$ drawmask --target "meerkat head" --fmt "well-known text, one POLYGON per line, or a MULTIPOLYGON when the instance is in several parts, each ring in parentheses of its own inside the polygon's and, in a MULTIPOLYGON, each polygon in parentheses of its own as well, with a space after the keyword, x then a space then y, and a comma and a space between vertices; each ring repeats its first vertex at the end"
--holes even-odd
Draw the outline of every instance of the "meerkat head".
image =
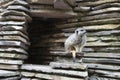
POLYGON ((79 28, 75 30, 75 34, 79 36, 83 36, 86 32, 87 31, 83 28, 79 28))

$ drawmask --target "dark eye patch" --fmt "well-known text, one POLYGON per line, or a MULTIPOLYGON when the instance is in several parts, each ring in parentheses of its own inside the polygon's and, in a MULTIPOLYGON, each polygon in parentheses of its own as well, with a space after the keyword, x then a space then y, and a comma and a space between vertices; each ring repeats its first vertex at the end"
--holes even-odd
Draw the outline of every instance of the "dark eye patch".
POLYGON ((85 30, 80 30, 83 31, 85 30))

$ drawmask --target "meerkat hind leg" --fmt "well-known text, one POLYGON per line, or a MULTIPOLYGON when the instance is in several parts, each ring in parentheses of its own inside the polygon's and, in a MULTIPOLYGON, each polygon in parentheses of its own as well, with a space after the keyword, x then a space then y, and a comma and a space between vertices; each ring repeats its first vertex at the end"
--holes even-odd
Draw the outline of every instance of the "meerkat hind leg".
POLYGON ((76 52, 77 51, 73 50, 70 52, 72 53, 73 61, 74 63, 76 60, 76 52))

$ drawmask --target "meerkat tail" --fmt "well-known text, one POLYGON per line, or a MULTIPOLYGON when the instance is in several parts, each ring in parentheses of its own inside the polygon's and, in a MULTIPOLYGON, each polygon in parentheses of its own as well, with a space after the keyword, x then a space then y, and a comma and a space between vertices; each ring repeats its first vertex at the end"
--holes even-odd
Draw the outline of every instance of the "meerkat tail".
POLYGON ((76 51, 74 50, 72 51, 71 51, 73 59, 73 62, 77 61, 76 60, 76 51))

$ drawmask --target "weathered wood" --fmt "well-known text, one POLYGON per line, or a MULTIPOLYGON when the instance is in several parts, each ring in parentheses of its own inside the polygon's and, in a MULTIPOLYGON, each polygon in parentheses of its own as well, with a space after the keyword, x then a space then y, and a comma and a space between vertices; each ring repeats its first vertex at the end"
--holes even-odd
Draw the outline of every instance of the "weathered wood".
POLYGON ((3 70, 1 69, 8 70, 18 70, 19 69, 18 65, 10 65, 6 64, 8 65, 4 64, 0 64, 0 69, 3 70))
POLYGON ((118 13, 107 13, 105 14, 101 14, 90 16, 86 16, 81 18, 81 19, 79 20, 84 21, 96 20, 100 19, 98 20, 103 19, 115 18, 119 18, 120 14, 118 13))
POLYGON ((19 72, 11 71, 4 70, 0 70, 1 74, 0 72, 0 77, 7 77, 14 76, 18 76, 19 74, 19 72))
POLYGON ((9 21, 11 20, 16 21, 20 21, 18 22, 22 21, 26 21, 26 18, 23 16, 6 16, 3 18, 4 17, 0 18, 0 20, 5 21, 9 21))
POLYGON ((44 4, 45 6, 45 4, 49 5, 53 5, 54 4, 54 0, 43 0, 45 1, 41 0, 27 0, 29 3, 34 4, 44 4))
POLYGON ((83 78, 87 77, 88 74, 87 71, 81 71, 83 72, 79 71, 65 70, 59 70, 53 69, 49 66, 37 65, 31 65, 27 64, 29 65, 25 64, 27 65, 22 65, 21 69, 24 70, 36 71, 39 72, 51 74, 52 72, 52 74, 56 74, 63 75, 61 74, 68 76, 72 76, 81 77, 85 77, 83 78))
POLYGON ((83 58, 83 62, 88 63, 98 63, 109 64, 113 63, 111 64, 115 64, 119 65, 120 64, 120 60, 118 59, 112 59, 100 58, 83 58))
POLYGON ((100 58, 112 58, 116 59, 116 58, 120 59, 120 54, 114 53, 84 53, 84 57, 90 57, 95 58, 93 57, 100 58))
POLYGON ((115 78, 115 79, 119 79, 120 77, 120 73, 119 72, 107 71, 103 70, 105 71, 101 70, 95 70, 89 69, 89 71, 93 73, 93 72, 98 74, 102 74, 98 76, 108 77, 115 78))
POLYGON ((16 35, 15 37, 15 35, 11 36, 6 35, 4 36, 0 36, 0 40, 12 40, 21 41, 28 45, 31 43, 27 42, 29 41, 23 38, 24 37, 18 36, 16 35))
POLYGON ((13 10, 26 12, 28 14, 31 12, 26 8, 24 6, 16 5, 11 5, 7 7, 7 10, 13 10))
POLYGON ((9 64, 18 65, 23 64, 23 61, 21 60, 17 60, 5 59, 0 59, 0 63, 3 64, 9 64))
POLYGON ((41 80, 43 79, 34 78, 30 78, 22 77, 21 80, 41 80))
POLYGON ((7 21, 3 22, 0 22, 1 27, 2 26, 9 25, 16 26, 14 25, 18 26, 16 25, 21 26, 25 26, 25 22, 21 22, 13 21, 7 21))
POLYGON ((22 12, 13 10, 7 10, 9 11, 5 11, 0 13, 2 17, 3 15, 3 17, 6 16, 10 15, 21 16, 25 16, 26 17, 26 21, 27 20, 30 22, 32 20, 30 16, 26 14, 24 13, 26 12, 22 12))
POLYGON ((117 79, 105 77, 100 77, 93 75, 94 76, 90 76, 89 79, 90 80, 99 80, 97 79, 102 80, 119 80, 117 79))
POLYGON ((5 78, 1 78, 1 80, 19 80, 20 78, 20 76, 14 76, 16 77, 11 77, 5 78))
POLYGON ((88 1, 86 2, 82 2, 78 3, 79 6, 83 5, 84 6, 95 6, 100 5, 106 3, 110 2, 108 3, 113 2, 118 2, 119 4, 119 1, 117 0, 104 0, 100 1, 102 0, 99 0, 95 1, 91 1, 93 2, 88 1))
POLYGON ((103 64, 91 63, 85 63, 88 67, 88 69, 92 69, 101 70, 108 70, 119 71, 120 70, 120 66, 119 65, 115 65, 109 64, 111 65, 103 64))
POLYGON ((25 49, 27 49, 27 45, 26 45, 20 41, 0 41, 0 46, 9 46, 13 47, 13 46, 17 47, 21 47, 25 49))
POLYGON ((23 49, 21 48, 17 48, 9 47, 11 48, 7 47, 1 47, 0 50, 0 52, 7 52, 14 53, 14 51, 17 55, 17 53, 20 54, 26 54, 27 56, 27 52, 23 49))
POLYGON ((87 12, 91 10, 91 7, 85 7, 79 6, 81 7, 76 7, 75 6, 74 11, 83 12, 87 12))
POLYGON ((105 13, 112 12, 119 12, 120 10, 120 8, 118 7, 112 7, 108 8, 97 10, 89 12, 87 15, 92 15, 105 13))
POLYGON ((117 3, 106 3, 93 7, 92 6, 92 10, 95 10, 93 11, 101 9, 108 7, 120 7, 120 4, 116 2, 117 3))
POLYGON ((64 63, 60 62, 51 62, 50 65, 52 68, 59 69, 68 69, 73 70, 71 69, 75 70, 73 69, 78 70, 86 70, 87 69, 87 65, 86 65, 79 63, 71 63, 67 62, 69 63, 65 62, 67 63, 62 62, 64 63))
POLYGON ((34 76, 42 79, 55 80, 86 80, 83 78, 76 78, 63 76, 55 75, 51 75, 39 73, 34 76))
POLYGON ((77 13, 75 13, 71 11, 68 11, 64 12, 66 11, 54 10, 31 10, 33 18, 34 17, 39 17, 50 18, 54 18, 63 19, 68 18, 72 18, 77 16, 77 13))
POLYGON ((1 36, 6 35, 17 35, 21 36, 26 39, 29 40, 28 36, 23 33, 19 31, 0 31, 0 34, 1 36))
POLYGON ((56 23, 56 27, 62 29, 63 28, 67 28, 81 26, 88 26, 89 24, 89 26, 93 25, 97 25, 108 24, 119 24, 119 22, 120 18, 112 18, 108 19, 96 20, 91 21, 81 22, 71 23, 63 24, 59 25, 61 24, 57 25, 56 23))
POLYGON ((0 57, 5 58, 18 59, 27 59, 29 57, 26 55, 20 54, 12 53, 0 52, 0 57))

